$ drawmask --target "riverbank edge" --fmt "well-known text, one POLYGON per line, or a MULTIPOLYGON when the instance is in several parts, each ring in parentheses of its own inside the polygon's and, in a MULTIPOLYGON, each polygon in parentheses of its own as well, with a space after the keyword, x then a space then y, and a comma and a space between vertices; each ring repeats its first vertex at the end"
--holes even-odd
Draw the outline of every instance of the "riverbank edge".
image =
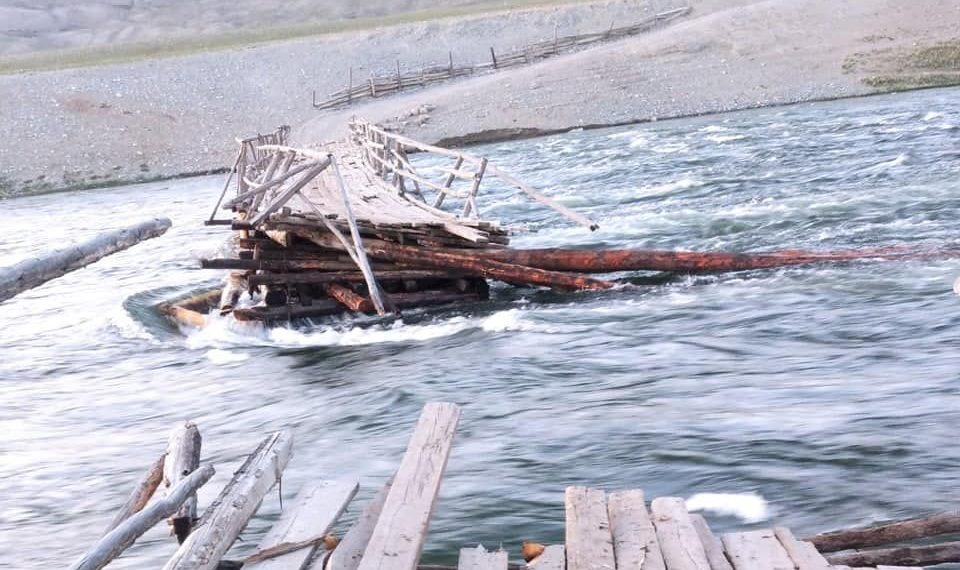
MULTIPOLYGON (((840 95, 754 105, 746 105, 718 111, 669 115, 663 117, 605 123, 577 124, 566 127, 546 129, 520 127, 512 129, 489 129, 461 135, 420 141, 430 144, 453 148, 465 148, 478 145, 502 143, 548 136, 579 130, 595 130, 711 116, 719 116, 746 111, 787 107, 803 104, 822 103, 938 89, 948 89, 960 86, 958 82, 953 84, 925 86, 845 95, 840 95)), ((158 175, 149 177, 117 178, 90 180, 64 186, 55 186, 47 182, 39 186, 26 186, 17 191, 12 190, 11 182, 0 179, 0 201, 28 197, 117 187, 223 174, 230 172, 228 165, 206 169, 158 175)))

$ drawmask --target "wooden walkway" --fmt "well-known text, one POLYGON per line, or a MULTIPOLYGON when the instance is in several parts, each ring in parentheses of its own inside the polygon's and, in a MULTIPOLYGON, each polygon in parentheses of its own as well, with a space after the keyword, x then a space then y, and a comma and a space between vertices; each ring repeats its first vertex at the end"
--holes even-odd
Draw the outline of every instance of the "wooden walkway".
MULTIPOLYGON (((340 540, 329 534, 358 491, 356 480, 319 481, 305 485, 271 530, 259 541, 256 552, 240 561, 222 559, 280 476, 291 456, 292 436, 282 431, 265 438, 195 525, 188 521, 178 550, 163 568, 182 570, 239 568, 261 570, 441 570, 419 565, 461 411, 454 403, 426 404, 395 474, 363 508, 340 540)), ((789 529, 782 527, 714 535, 703 516, 689 513, 681 498, 661 497, 648 502, 640 489, 609 492, 596 488, 573 486, 565 490, 566 526, 564 544, 546 545, 525 542, 522 552, 488 551, 481 545, 468 545, 460 550, 457 570, 821 570, 850 568, 836 561, 851 555, 835 555, 831 562, 810 542, 797 539, 789 529)), ((211 465, 199 465, 200 438, 195 426, 189 423, 174 430, 167 453, 149 471, 132 496, 139 499, 141 512, 125 507, 102 541, 71 568, 81 570, 104 567, 103 552, 116 555, 138 535, 167 516, 178 517, 179 504, 170 503, 162 513, 145 514, 174 497, 190 505, 186 485, 205 482, 213 472, 211 465), (159 471, 169 487, 165 499, 143 506, 160 483, 159 471), (192 470, 163 469, 165 459, 169 465, 193 464, 192 470), (194 459, 184 462, 183 453, 195 454, 194 459)), ((811 540, 840 547, 852 538, 858 547, 868 543, 864 536, 879 528, 880 542, 892 540, 891 528, 902 529, 907 522, 880 527, 819 535, 811 540)), ((950 514, 923 519, 929 534, 929 520, 937 520, 942 534, 956 526, 958 517, 950 514)), ((865 550, 852 555, 887 561, 895 552, 865 550)), ((909 568, 875 565, 878 570, 909 568)))

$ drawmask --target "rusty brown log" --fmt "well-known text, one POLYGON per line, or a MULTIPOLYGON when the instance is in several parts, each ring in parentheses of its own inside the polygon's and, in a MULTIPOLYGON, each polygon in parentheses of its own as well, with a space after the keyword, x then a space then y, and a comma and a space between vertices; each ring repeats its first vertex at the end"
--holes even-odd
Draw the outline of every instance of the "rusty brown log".
MULTIPOLYGON (((480 257, 472 251, 466 253, 456 250, 429 250, 418 247, 401 245, 381 240, 365 239, 364 250, 372 257, 407 264, 411 266, 457 269, 514 284, 535 285, 567 290, 600 290, 614 287, 614 283, 578 275, 529 267, 480 257)), ((323 247, 339 249, 343 246, 328 233, 307 228, 277 224, 277 229, 286 229, 323 247)))
POLYGON ((860 551, 844 554, 836 554, 827 557, 828 562, 833 566, 865 567, 892 566, 918 567, 955 562, 960 562, 960 542, 955 541, 926 546, 908 546, 893 548, 860 551))
MULTIPOLYGON (((706 252, 628 249, 608 250, 539 249, 518 250, 508 249, 484 250, 472 253, 478 256, 503 262, 539 268, 544 270, 585 273, 599 273, 642 270, 693 273, 708 273, 762 269, 829 262, 833 263, 867 259, 910 259, 959 256, 959 249, 919 250, 903 247, 893 247, 819 252, 796 250, 750 253, 706 252)), ((464 253, 468 250, 457 250, 464 253)))
MULTIPOLYGON (((328 271, 349 271, 357 268, 353 262, 347 261, 316 259, 295 259, 282 260, 268 259, 252 260, 228 258, 217 258, 215 259, 201 259, 201 267, 205 269, 214 269, 282 271, 282 272, 311 270, 328 271)), ((392 269, 392 266, 385 264, 374 265, 375 270, 392 269)))
POLYGON ((358 294, 351 289, 340 283, 329 283, 322 286, 327 295, 352 311, 357 312, 368 312, 374 309, 372 301, 358 294))
POLYGON ((960 511, 933 514, 928 516, 902 520, 880 525, 843 530, 819 534, 805 539, 813 544, 821 552, 830 552, 881 545, 939 535, 960 532, 960 511))
MULTIPOLYGON (((287 284, 296 283, 319 284, 331 283, 340 281, 347 282, 364 282, 364 277, 360 271, 333 271, 331 272, 275 273, 269 273, 253 275, 248 278, 249 283, 253 286, 272 284, 287 284)), ((422 270, 411 269, 407 270, 396 270, 376 271, 375 273, 379 281, 411 280, 428 279, 458 279, 472 276, 465 272, 444 270, 422 270)))

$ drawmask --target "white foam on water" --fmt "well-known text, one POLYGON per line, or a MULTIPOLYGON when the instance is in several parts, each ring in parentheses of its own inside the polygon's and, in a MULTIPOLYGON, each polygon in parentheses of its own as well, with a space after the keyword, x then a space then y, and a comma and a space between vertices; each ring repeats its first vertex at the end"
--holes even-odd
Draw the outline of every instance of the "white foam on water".
POLYGON ((689 176, 685 176, 675 181, 661 184, 645 186, 641 187, 637 193, 631 193, 631 197, 636 197, 657 196, 671 193, 680 190, 703 186, 703 181, 689 176))
POLYGON ((686 143, 668 143, 652 147, 651 150, 656 153, 661 154, 672 154, 688 152, 691 148, 686 143))
POLYGON ((928 122, 942 117, 945 115, 941 112, 929 112, 924 115, 922 121, 928 122))
POLYGON ((706 140, 720 144, 740 140, 745 139, 746 135, 736 134, 723 135, 717 134, 713 134, 705 137, 706 140))
POLYGON ((891 168, 905 164, 909 159, 909 155, 906 153, 900 153, 898 156, 890 160, 881 162, 864 169, 865 172, 872 172, 870 173, 882 172, 891 168))
POLYGON ((746 523, 756 523, 766 520, 769 514, 768 504, 761 495, 754 493, 696 493, 685 501, 687 510, 693 512, 704 511, 723 516, 733 516, 746 523))
POLYGON ((709 125, 709 126, 699 129, 699 132, 710 133, 726 132, 730 130, 728 127, 717 125, 709 125))
POLYGON ((220 349, 211 349, 207 351, 206 356, 211 363, 218 365, 222 365, 238 363, 248 360, 251 356, 249 354, 220 349))

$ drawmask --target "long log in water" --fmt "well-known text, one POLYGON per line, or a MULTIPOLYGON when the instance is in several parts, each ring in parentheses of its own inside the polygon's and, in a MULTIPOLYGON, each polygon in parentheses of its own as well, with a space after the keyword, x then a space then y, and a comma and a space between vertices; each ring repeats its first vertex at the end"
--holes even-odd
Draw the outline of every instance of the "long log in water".
POLYGON ((960 562, 960 542, 947 542, 938 544, 925 546, 906 546, 895 548, 857 551, 845 554, 836 554, 827 557, 828 562, 833 566, 866 567, 891 566, 909 566, 913 567, 928 566, 947 563, 960 562))
POLYGON ((843 262, 864 259, 907 259, 960 256, 960 249, 953 248, 940 250, 912 250, 905 247, 894 247, 819 252, 796 250, 750 253, 707 252, 627 249, 607 250, 541 249, 516 250, 512 249, 468 250, 455 250, 462 254, 472 253, 477 256, 512 264, 528 266, 553 271, 588 273, 598 273, 645 270, 690 273, 707 273, 761 269, 829 262, 843 262))
POLYGON ((12 266, 0 269, 0 303, 24 291, 38 286, 50 280, 90 264, 108 255, 128 248, 144 240, 162 235, 171 225, 170 219, 158 218, 131 227, 103 233, 88 241, 68 248, 54 251, 33 259, 24 261, 12 266))

